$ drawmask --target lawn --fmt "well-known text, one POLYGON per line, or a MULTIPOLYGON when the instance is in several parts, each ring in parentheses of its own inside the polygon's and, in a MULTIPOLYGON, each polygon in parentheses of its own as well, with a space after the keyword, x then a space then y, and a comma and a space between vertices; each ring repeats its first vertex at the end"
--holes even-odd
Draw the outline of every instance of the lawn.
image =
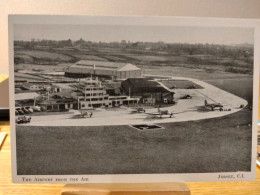
POLYGON ((138 174, 143 173, 200 173, 221 172, 250 171, 251 167, 251 112, 248 108, 242 111, 221 118, 175 123, 171 123, 159 124, 166 129, 140 131, 128 126, 82 127, 35 127, 17 126, 17 132, 16 136, 17 146, 17 170, 18 175, 47 175, 80 174, 121 174, 134 173, 138 174))
POLYGON ((205 81, 217 87, 227 91, 244 99, 248 101, 249 105, 252 106, 253 102, 253 79, 251 78, 239 78, 241 79, 233 78, 230 79, 226 78, 228 79, 223 79, 207 80, 205 81))

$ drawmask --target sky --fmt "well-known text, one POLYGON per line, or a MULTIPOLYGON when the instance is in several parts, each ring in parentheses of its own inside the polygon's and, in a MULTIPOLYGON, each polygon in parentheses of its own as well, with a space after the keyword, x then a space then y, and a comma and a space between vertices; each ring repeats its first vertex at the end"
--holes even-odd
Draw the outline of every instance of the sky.
POLYGON ((87 41, 104 42, 111 42, 124 40, 134 42, 140 41, 145 42, 155 42, 162 41, 168 43, 197 43, 220 44, 239 44, 246 43, 253 44, 254 40, 254 36, 253 29, 244 27, 210 27, 164 26, 136 26, 130 25, 126 26, 122 25, 83 25, 61 24, 16 24, 14 27, 14 40, 22 40, 27 41, 33 39, 63 40, 71 39, 72 40, 77 40, 81 38, 87 41))

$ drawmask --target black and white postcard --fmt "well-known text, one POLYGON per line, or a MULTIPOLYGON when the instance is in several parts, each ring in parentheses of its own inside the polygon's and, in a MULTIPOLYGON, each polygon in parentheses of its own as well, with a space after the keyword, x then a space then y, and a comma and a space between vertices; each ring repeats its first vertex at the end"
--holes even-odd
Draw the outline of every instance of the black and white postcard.
POLYGON ((226 181, 245 181, 254 179, 256 166, 258 84, 260 43, 259 22, 255 20, 158 17, 65 16, 11 15, 9 19, 10 96, 10 104, 13 182, 25 183, 103 183, 226 181))

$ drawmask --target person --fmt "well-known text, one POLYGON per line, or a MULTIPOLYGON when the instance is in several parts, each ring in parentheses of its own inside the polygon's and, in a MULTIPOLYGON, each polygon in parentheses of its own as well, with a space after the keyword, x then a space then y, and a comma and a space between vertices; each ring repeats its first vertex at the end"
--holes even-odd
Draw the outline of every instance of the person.
POLYGON ((92 117, 93 113, 91 111, 90 115, 90 119, 92 117))

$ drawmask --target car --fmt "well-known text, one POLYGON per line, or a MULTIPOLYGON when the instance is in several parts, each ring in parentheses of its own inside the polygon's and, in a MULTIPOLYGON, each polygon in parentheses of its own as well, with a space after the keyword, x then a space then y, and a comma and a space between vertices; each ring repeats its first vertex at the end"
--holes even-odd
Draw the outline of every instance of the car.
POLYGON ((37 106, 33 106, 32 108, 34 112, 40 112, 41 111, 41 107, 37 106))
POLYGON ((192 96, 187 94, 182 97, 180 98, 183 99, 192 99, 192 96))
POLYGON ((31 106, 26 106, 25 109, 26 109, 31 113, 33 113, 33 110, 31 106))
POLYGON ((20 107, 16 108, 16 110, 17 111, 19 115, 23 115, 24 113, 20 107))
POLYGON ((16 123, 19 124, 23 124, 30 123, 31 119, 32 118, 27 116, 23 115, 25 116, 20 116, 17 118, 16 119, 16 123))
POLYGON ((29 111, 25 108, 24 107, 20 109, 25 113, 23 114, 30 114, 30 111, 29 111))

